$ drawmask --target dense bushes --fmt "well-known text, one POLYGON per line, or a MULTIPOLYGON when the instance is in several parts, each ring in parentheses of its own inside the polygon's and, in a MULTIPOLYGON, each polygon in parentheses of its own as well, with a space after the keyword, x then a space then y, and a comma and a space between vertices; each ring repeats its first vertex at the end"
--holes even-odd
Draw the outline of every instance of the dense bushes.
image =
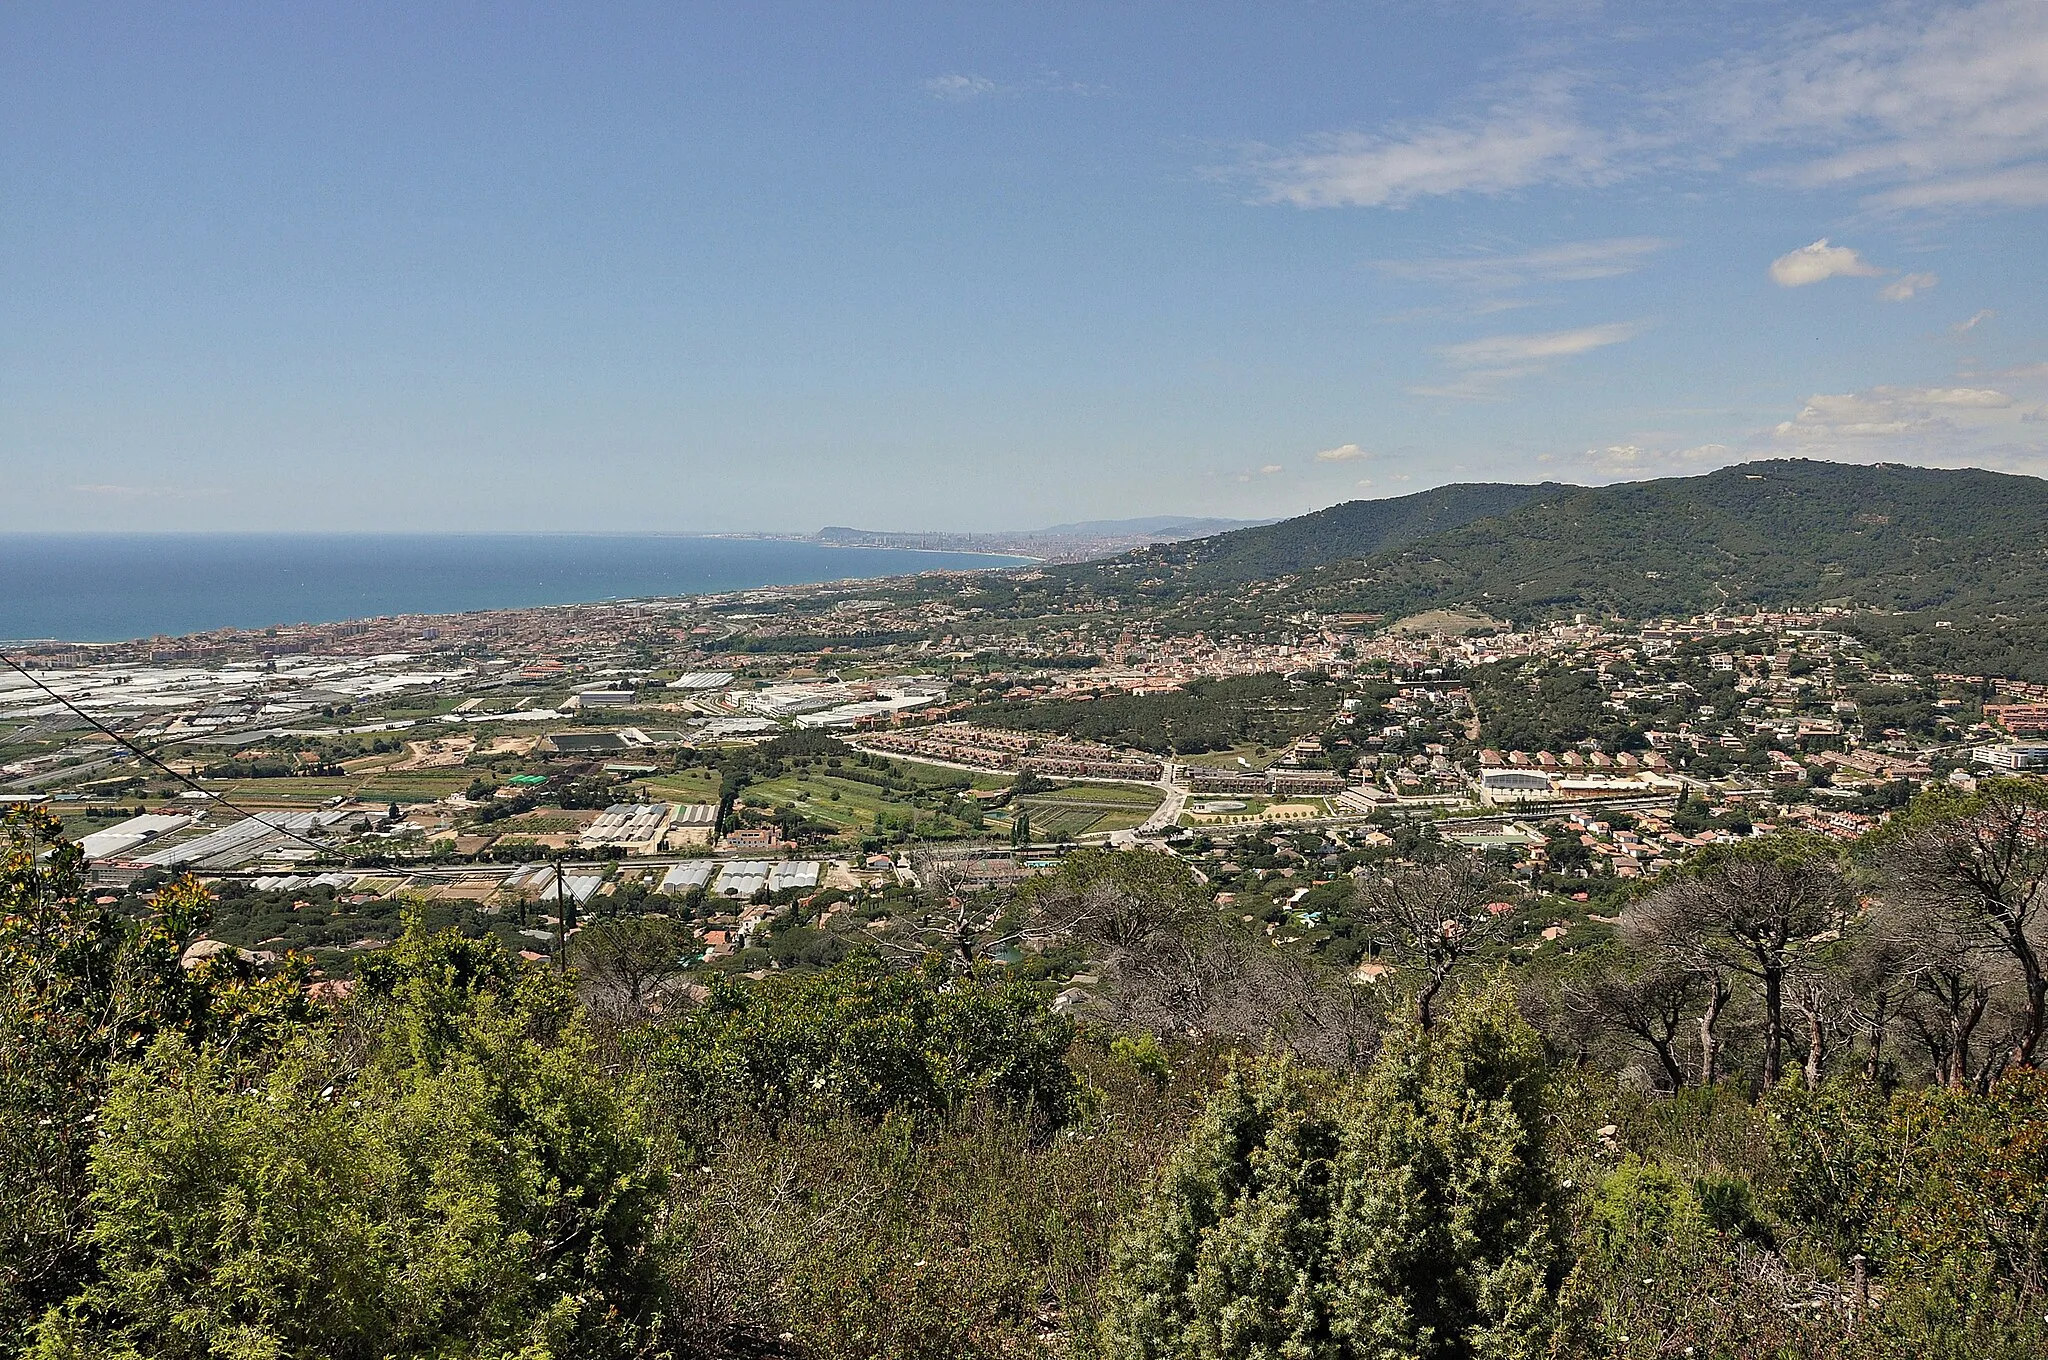
MULTIPOLYGON (((1289 1025, 1337 1029, 1316 988, 1244 980, 1292 954, 1241 932, 1222 950, 1202 945, 1207 887, 1156 856, 1081 855, 1012 907, 1094 952, 1107 986, 1193 988, 1174 1025, 1112 1030, 1057 1014, 1028 969, 893 969, 862 953, 821 972, 726 983, 679 1012, 680 989, 627 987, 631 1004, 588 1020, 571 979, 413 917, 391 948, 364 955, 348 998, 311 1005, 300 964, 265 979, 230 951, 185 970, 178 954, 210 907, 196 884, 173 882, 133 921, 91 902, 51 819, 16 815, 0 889, 0 1329, 41 1360, 87 1356, 816 1358, 1016 1356, 1462 1360, 1495 1357, 1775 1356, 1785 1360, 2016 1360, 2048 1353, 2048 1078, 2017 1062, 1980 1084, 1906 1089, 1853 1075, 1792 1075, 1761 1094, 1729 1082, 1666 1094, 1544 1050, 1504 980, 1451 982, 1433 1026, 1392 1024, 1399 989, 1342 986, 1348 1004, 1372 1008, 1369 1042, 1318 1055, 1289 1025)), ((676 939, 660 933, 643 952, 672 960, 676 939)))
POLYGON ((1050 1013, 1040 993, 991 971, 953 978, 941 970, 894 971, 873 955, 859 955, 820 973, 777 978, 753 987, 722 983, 707 1004, 647 1038, 647 1062, 664 1110, 694 1137, 708 1137, 735 1120, 756 1121, 772 1132, 790 1120, 814 1122, 843 1114, 862 1119, 952 1117, 984 1101, 1058 1126, 1075 1114, 1079 1088, 1064 1057, 1072 1037, 1071 1023, 1050 1013))
POLYGON ((1089 700, 993 701, 976 705, 963 714, 965 719, 997 726, 1056 733, 1080 739, 1125 745, 1152 752, 1189 754, 1224 749, 1253 741, 1276 747, 1326 725, 1338 699, 1334 685, 1299 685, 1278 674, 1218 679, 1198 679, 1176 692, 1144 695, 1104 694, 1089 700))
POLYGON ((1815 1360, 1896 1360, 1933 1355, 2012 1360, 2048 1353, 2042 1274, 2043 1218, 2048 1212, 2048 1105, 2039 1073, 2011 1073, 1986 1096, 1938 1089, 1885 1094, 1856 1078, 1837 1079, 1810 1093, 1788 1082, 1756 1107, 1727 1086, 1646 1105, 1634 1096, 1582 1096, 1561 1142, 1576 1146, 1570 1168, 1590 1189, 1577 1205, 1576 1270, 1565 1295, 1572 1354, 1593 1356, 1768 1355, 1815 1360), (1590 1136, 1583 1123, 1603 1116, 1619 1122, 1590 1136))
POLYGON ((647 1147, 632 1089, 604 1076, 570 1011, 566 984, 548 974, 505 966, 498 947, 414 930, 404 935, 346 1013, 300 1029, 269 1052, 234 1054, 220 1045, 167 1037, 113 1073, 91 1159, 85 1240, 94 1261, 88 1283, 40 1323, 37 1357, 455 1355, 598 1356, 630 1346, 653 1286, 647 1147))

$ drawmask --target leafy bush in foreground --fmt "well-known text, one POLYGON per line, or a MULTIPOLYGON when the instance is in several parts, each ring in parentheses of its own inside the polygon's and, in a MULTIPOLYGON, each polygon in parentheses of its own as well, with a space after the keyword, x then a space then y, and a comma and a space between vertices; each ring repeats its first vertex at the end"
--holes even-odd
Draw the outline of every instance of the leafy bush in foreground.
POLYGON ((86 1356, 181 1357, 596 1356, 622 1351, 653 1286, 646 1146, 632 1090, 604 1076, 577 1024, 563 1022, 566 984, 493 955, 497 946, 426 934, 415 923, 378 969, 387 987, 259 1064, 170 1036, 114 1075, 91 1160, 89 1203, 96 1278, 43 1321, 33 1354, 45 1360, 86 1356))

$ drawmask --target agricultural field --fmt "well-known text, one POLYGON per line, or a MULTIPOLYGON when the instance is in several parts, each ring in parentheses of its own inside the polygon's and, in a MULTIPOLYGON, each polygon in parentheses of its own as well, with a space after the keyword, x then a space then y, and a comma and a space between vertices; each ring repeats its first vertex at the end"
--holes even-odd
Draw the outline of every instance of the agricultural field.
POLYGON ((708 767, 694 767, 637 781, 652 800, 680 803, 717 803, 720 790, 720 776, 718 770, 708 767))
POLYGON ((435 801, 464 790, 474 777, 473 773, 459 770, 407 770, 381 773, 361 782, 355 790, 355 796, 363 801, 410 803, 435 801))
POLYGON ((345 776, 331 777, 320 776, 237 780, 207 779, 201 787, 243 807, 305 808, 316 807, 332 799, 352 797, 356 789, 369 781, 345 776))
POLYGON ((1160 791, 1140 785, 1114 784, 1072 784, 1015 799, 1017 806, 1028 814, 1034 838, 1069 839, 1088 834, 1136 828, 1145 821, 1163 800, 1160 791))
POLYGON ((570 834, 579 833, 597 819, 598 814, 593 811, 569 811, 553 809, 544 809, 507 819, 493 828, 497 834, 514 837, 570 834))
MULTIPOLYGON (((460 770, 376 770, 371 772, 326 776, 244 779, 207 779, 203 787, 241 806, 293 808, 311 808, 337 798, 353 798, 368 802, 405 804, 436 801, 465 788, 474 774, 460 770)), ((372 757, 382 763, 390 757, 372 757)))

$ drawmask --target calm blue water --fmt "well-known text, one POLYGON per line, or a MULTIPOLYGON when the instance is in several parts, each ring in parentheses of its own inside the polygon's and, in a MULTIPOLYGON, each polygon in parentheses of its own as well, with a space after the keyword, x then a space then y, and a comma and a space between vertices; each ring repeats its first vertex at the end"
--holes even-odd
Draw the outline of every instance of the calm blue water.
POLYGON ((658 595, 706 593, 765 586, 1015 564, 1026 559, 868 548, 832 548, 800 542, 642 535, 33 535, 0 535, 0 639, 98 641, 408 613, 444 613, 658 595))

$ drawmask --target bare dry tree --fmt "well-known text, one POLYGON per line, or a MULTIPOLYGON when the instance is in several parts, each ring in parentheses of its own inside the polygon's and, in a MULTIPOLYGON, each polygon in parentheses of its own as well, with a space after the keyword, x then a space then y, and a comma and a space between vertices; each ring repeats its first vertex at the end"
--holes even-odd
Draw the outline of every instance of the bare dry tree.
POLYGON ((1374 930, 1375 948, 1386 951, 1394 967, 1414 977, 1417 1021, 1424 1030, 1432 1025, 1434 1000, 1462 962, 1506 934, 1510 917, 1498 901, 1502 885, 1494 869, 1476 855, 1446 849, 1420 864, 1383 873, 1369 873, 1355 880, 1355 912, 1374 930))
POLYGON ((986 843, 955 844, 944 849, 924 844, 909 851, 909 867, 918 892, 916 917, 897 930, 876 938, 877 945, 905 960, 940 959, 948 967, 962 972, 1020 942, 1026 934, 1021 925, 1005 926, 1011 904, 1002 897, 974 891, 973 859, 995 851, 986 843))
POLYGON ((1380 1023, 1370 988, 1354 985, 1343 972, 1318 962, 1299 949, 1278 945, 1237 923, 1213 920, 1182 934, 1154 933, 1136 945, 1106 949, 1097 956, 1104 980, 1100 1003, 1103 1013, 1117 1023, 1195 1039, 1216 1038, 1285 1053, 1326 1066, 1361 1068, 1377 1052, 1380 1023))
POLYGON ((1904 1025, 1913 1000, 1914 945, 1891 929, 1880 906, 1870 906, 1847 927, 1831 968, 1839 984, 1836 997, 1843 1026, 1853 1041, 1860 1037, 1863 1048, 1863 1074, 1874 1081, 1882 1074, 1888 1040, 1904 1025))
POLYGON ((1796 969, 1787 980, 1785 990, 1787 1005, 1802 1021, 1804 1048, 1802 1078, 1808 1090, 1817 1089, 1842 1040, 1852 1032, 1855 1024, 1848 993, 1837 974, 1821 967, 1806 966, 1796 969))
POLYGON ((2001 951, 2016 969, 2023 999, 2007 1057, 2012 1064, 2033 1066, 2048 1022, 2048 970, 2042 959, 2048 947, 2048 782, 2018 778, 1991 780, 1969 795, 1942 790, 1922 797, 1879 836, 1869 853, 1884 878, 1886 899, 1944 921, 1961 940, 2001 951))
POLYGON ((1632 1045, 1655 1059, 1672 1091, 1687 1085, 1686 1070, 1678 1055, 1680 1038, 1690 1021, 1690 1013, 1710 987, 1707 978, 1662 958, 1608 957, 1561 982, 1558 995, 1566 1011, 1578 1019, 1625 1036, 1632 1045))
POLYGON ((1068 857, 1057 873, 1033 879, 1019 892, 1017 906, 1032 933, 1075 941, 1088 949, 1102 977, 1096 1005, 1114 1022, 1192 1038, 1218 1038, 1278 1049, 1318 1062, 1349 1066, 1364 1063, 1376 1051, 1378 1024, 1368 989, 1352 986, 1344 974, 1218 915, 1208 886, 1179 858, 1149 851, 1084 850, 1068 857))
MULTIPOLYGON (((1782 1073, 1787 980, 1803 968, 1816 951, 1834 938, 1852 898, 1834 846, 1809 836, 1778 835, 1706 848, 1682 871, 1624 911, 1623 934, 1635 946, 1661 955, 1707 979, 1725 979, 1732 974, 1748 978, 1761 996, 1765 1023, 1761 1080, 1765 1088, 1775 1084, 1782 1073)), ((1711 1032, 1726 998, 1718 991, 1702 1024, 1702 1073, 1712 1074, 1716 1066, 1717 1044, 1711 1032)))
POLYGON ((1036 928, 1106 949, 1132 949, 1156 936, 1179 937, 1215 912, 1207 887, 1181 861, 1169 855, 1146 851, 1083 850, 1067 857, 1059 873, 1032 880, 1020 894, 1020 902, 1036 928))
POLYGON ((1968 1088, 1977 1072, 1976 1042, 1989 1015, 2003 955, 1975 933, 1961 930, 1948 914, 1895 894, 1879 900, 1867 924, 1876 965, 1866 971, 1890 973, 1888 984, 1871 977, 1870 984, 1900 991, 1895 1017, 1899 1028, 1925 1053, 1933 1082, 1956 1089, 1968 1088))

